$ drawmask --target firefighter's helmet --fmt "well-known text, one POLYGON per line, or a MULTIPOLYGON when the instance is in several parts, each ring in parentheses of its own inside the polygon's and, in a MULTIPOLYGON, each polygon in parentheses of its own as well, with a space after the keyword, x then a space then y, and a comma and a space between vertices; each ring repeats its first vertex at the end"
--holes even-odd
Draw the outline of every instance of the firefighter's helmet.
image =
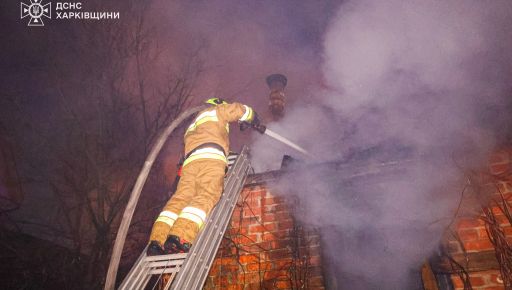
POLYGON ((211 98, 205 101, 205 103, 215 105, 228 104, 224 99, 213 97, 215 98, 211 98))

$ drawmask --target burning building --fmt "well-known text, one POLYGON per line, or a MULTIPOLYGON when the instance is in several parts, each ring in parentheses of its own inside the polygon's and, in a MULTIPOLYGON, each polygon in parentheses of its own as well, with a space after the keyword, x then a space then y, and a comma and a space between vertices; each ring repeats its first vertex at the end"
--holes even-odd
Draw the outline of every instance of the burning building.
MULTIPOLYGON (((504 275, 511 257, 506 255, 512 236, 512 220, 506 203, 499 201, 508 200, 512 194, 510 177, 512 173, 510 149, 494 154, 491 158, 489 175, 482 179, 487 190, 493 191, 493 201, 481 210, 456 214, 449 229, 444 229, 444 235, 439 247, 435 248, 430 258, 419 256, 410 273, 400 273, 398 268, 381 269, 382 273, 373 273, 372 253, 388 257, 390 263, 400 263, 401 255, 393 252, 386 253, 387 247, 385 237, 379 242, 367 244, 386 231, 369 224, 364 232, 354 232, 338 227, 336 221, 326 222, 324 226, 310 225, 307 221, 308 211, 298 197, 305 188, 279 186, 281 180, 294 180, 304 178, 304 169, 336 179, 337 187, 329 189, 344 197, 344 202, 354 209, 354 214, 362 214, 372 206, 368 203, 378 202, 379 197, 371 196, 373 189, 385 185, 388 176, 405 175, 422 161, 411 155, 398 160, 369 161, 367 152, 343 161, 304 165, 288 156, 284 159, 282 169, 254 174, 249 176, 220 248, 204 289, 239 289, 369 289, 369 282, 362 276, 354 277, 354 268, 339 268, 338 258, 348 258, 352 247, 365 248, 369 257, 365 275, 378 276, 383 273, 389 278, 394 275, 401 278, 397 285, 407 285, 408 289, 443 290, 461 290, 473 285, 473 289, 506 289, 510 279, 504 275), (346 252, 333 252, 332 247, 324 242, 331 240, 336 235, 340 246, 345 244, 346 252), (352 189, 350 184, 356 184, 365 180, 367 193, 352 189)), ((423 228, 406 228, 402 234, 437 237, 423 228)), ((402 247, 403 251, 429 245, 429 240, 423 245, 410 245, 402 247)), ((384 280, 386 284, 382 284, 379 289, 398 289, 384 280)), ((394 230, 391 226, 387 229, 391 235, 394 230)), ((467 196, 462 203, 467 203, 467 196)))

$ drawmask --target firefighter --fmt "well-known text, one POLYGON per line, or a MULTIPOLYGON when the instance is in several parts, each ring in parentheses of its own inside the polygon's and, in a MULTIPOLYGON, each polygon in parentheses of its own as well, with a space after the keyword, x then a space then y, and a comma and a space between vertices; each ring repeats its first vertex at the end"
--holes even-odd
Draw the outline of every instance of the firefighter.
POLYGON ((229 150, 229 123, 237 121, 243 124, 249 124, 256 128, 260 126, 260 122, 256 113, 251 107, 238 103, 230 103, 218 98, 210 98, 205 103, 213 105, 200 112, 186 131, 184 138, 185 148, 184 147, 185 159, 181 171, 181 175, 176 192, 167 203, 153 225, 147 255, 156 255, 188 252, 194 240, 210 212, 220 198, 223 190, 223 185, 227 164, 226 154, 229 150))

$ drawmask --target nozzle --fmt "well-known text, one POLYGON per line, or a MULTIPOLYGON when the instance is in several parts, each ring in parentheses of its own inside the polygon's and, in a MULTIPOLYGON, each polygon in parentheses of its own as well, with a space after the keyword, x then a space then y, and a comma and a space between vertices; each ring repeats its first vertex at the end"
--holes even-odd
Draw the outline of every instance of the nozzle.
POLYGON ((264 134, 266 130, 266 126, 262 124, 257 124, 259 125, 254 125, 253 128, 259 132, 259 133, 264 134))
POLYGON ((266 130, 266 126, 258 123, 259 124, 251 124, 247 122, 243 121, 245 122, 240 122, 239 126, 241 131, 244 131, 249 128, 252 128, 259 132, 259 133, 264 134, 266 130))

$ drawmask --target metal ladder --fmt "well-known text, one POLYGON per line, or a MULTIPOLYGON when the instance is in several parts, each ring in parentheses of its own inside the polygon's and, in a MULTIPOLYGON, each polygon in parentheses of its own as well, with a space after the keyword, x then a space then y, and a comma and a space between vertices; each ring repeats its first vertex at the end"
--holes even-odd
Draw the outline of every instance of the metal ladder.
POLYGON ((185 289, 201 289, 206 281, 207 276, 216 254, 247 176, 251 167, 248 157, 248 149, 245 145, 241 152, 229 169, 224 182, 224 191, 219 201, 211 213, 195 241, 189 253, 154 256, 147 256, 145 248, 120 286, 120 290, 144 289, 153 276, 160 279, 163 274, 170 274, 166 283, 163 289, 168 290, 172 283, 172 289, 180 290, 185 289))

